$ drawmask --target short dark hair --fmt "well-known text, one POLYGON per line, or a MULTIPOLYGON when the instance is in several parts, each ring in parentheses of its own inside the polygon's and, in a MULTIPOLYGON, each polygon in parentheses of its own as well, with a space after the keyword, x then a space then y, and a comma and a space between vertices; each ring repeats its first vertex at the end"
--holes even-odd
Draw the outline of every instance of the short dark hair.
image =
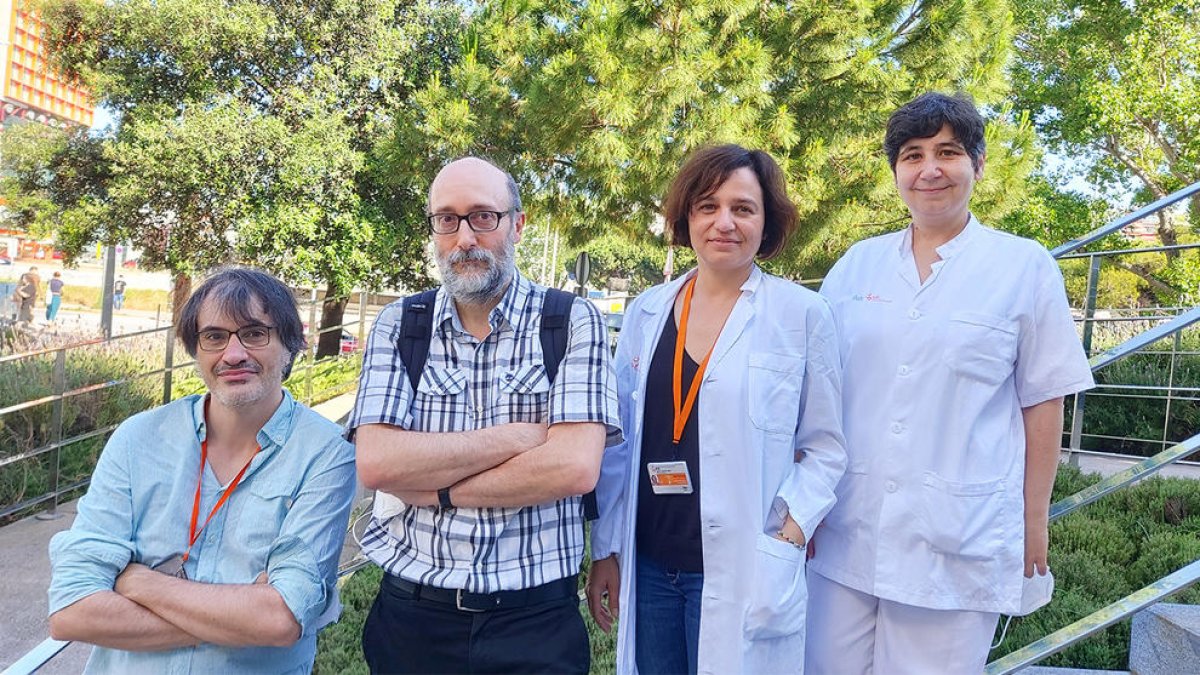
POLYGON ((181 313, 176 332, 191 357, 196 357, 199 334, 199 313, 206 302, 211 300, 216 304, 215 309, 241 325, 257 321, 250 313, 258 302, 275 329, 277 337, 292 356, 282 374, 285 380, 290 374, 294 359, 306 346, 304 331, 293 294, 289 288, 276 278, 258 269, 238 266, 219 268, 201 283, 187 301, 181 313))
POLYGON ((783 171, 770 155, 760 150, 749 150, 735 144, 704 146, 690 155, 671 184, 664 200, 664 217, 670 230, 672 244, 691 247, 688 218, 690 210, 695 203, 717 190, 735 170, 749 167, 756 175, 763 193, 764 219, 763 237, 756 255, 761 259, 770 259, 782 251, 798 224, 798 211, 787 195, 783 171))
POLYGON ((929 91, 897 109, 889 118, 883 146, 894 173, 900 150, 904 144, 915 138, 929 138, 939 133, 944 126, 949 125, 955 137, 963 146, 971 159, 973 167, 978 169, 986 150, 984 122, 969 95, 961 92, 953 96, 929 91))

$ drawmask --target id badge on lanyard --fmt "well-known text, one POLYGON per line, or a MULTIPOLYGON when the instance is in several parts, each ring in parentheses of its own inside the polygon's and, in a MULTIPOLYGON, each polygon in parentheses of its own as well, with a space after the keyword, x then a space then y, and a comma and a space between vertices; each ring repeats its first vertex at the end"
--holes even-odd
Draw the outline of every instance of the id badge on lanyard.
POLYGON ((656 495, 675 494, 692 494, 693 487, 686 461, 667 461, 665 462, 647 462, 647 468, 651 488, 656 495))

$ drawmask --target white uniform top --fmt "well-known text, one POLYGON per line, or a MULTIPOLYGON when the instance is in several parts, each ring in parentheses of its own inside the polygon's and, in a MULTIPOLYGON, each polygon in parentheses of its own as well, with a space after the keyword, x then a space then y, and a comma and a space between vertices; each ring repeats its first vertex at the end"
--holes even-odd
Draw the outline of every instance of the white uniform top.
POLYGON ((1019 607, 1024 558, 1023 491, 1025 441, 1022 408, 1093 387, 1094 383, 1068 308, 1060 270, 1046 250, 1035 242, 984 227, 972 216, 961 234, 936 249, 941 259, 922 285, 911 249, 911 229, 858 242, 830 271, 820 292, 831 302, 840 336, 843 367, 844 419, 849 467, 837 490, 837 504, 815 536, 816 555, 809 567, 831 580, 881 598, 921 607, 1010 613, 1019 607))

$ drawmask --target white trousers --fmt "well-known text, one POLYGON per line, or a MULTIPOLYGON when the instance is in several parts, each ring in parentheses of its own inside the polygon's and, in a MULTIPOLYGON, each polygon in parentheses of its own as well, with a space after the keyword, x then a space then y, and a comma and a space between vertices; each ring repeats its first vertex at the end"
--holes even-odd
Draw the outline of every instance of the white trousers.
POLYGON ((810 570, 807 576, 809 598, 808 602, 805 675, 976 675, 983 672, 999 617, 999 613, 929 609, 890 601, 843 586, 810 570))

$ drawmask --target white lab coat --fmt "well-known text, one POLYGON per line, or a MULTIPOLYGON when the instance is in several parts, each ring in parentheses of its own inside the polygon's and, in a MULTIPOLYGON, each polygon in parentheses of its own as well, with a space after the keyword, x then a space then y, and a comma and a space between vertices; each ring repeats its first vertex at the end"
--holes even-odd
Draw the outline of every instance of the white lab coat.
POLYGON ((1023 499, 1025 444, 1022 408, 1089 388, 1094 384, 1070 314, 1058 265, 1038 243, 984 227, 973 216, 961 233, 937 249, 940 259, 922 284, 911 252, 911 229, 857 242, 827 275, 821 291, 834 307, 844 368, 844 409, 849 467, 837 491, 839 502, 817 534, 811 570, 852 589, 892 601, 933 609, 1012 613, 1019 608, 1024 565, 1023 499))
MULTIPOLYGON (((716 343, 700 391, 697 411, 702 485, 700 498, 704 575, 698 661, 700 674, 802 672, 807 594, 803 550, 774 537, 789 512, 808 538, 835 502, 834 491, 846 465, 841 423, 841 383, 837 342, 830 308, 820 296, 788 281, 768 275, 755 266, 716 343)), ((598 559, 616 552, 621 567, 620 618, 618 624, 617 673, 635 673, 635 530, 645 391, 650 362, 679 290, 691 274, 643 293, 627 310, 615 361, 622 424, 626 442, 606 451, 598 489, 601 517, 593 529, 593 555, 598 559)))

